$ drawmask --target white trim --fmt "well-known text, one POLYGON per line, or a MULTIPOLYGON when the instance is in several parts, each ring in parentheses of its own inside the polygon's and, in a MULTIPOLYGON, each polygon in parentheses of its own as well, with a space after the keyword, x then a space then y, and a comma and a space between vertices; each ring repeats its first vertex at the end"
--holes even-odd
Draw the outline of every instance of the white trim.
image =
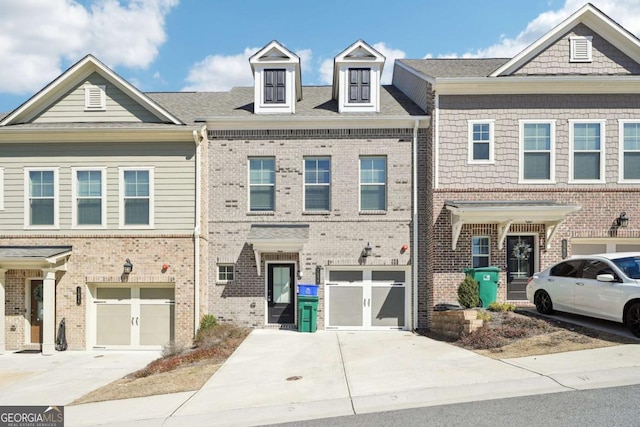
POLYGON ((24 167, 24 174, 24 228, 32 230, 37 229, 59 229, 59 167, 24 167), (31 197, 30 192, 29 172, 48 171, 53 172, 54 186, 54 197, 53 195, 54 203, 54 220, 52 225, 30 225, 30 204, 29 202, 31 197))
MULTIPOLYGON (((388 155, 360 155, 358 160, 358 209, 359 213, 384 212, 388 212, 388 194, 389 180, 388 155), (362 210, 362 190, 363 184, 361 180, 362 174, 362 160, 371 158, 383 158, 385 161, 385 179, 384 183, 385 197, 385 205, 382 210, 376 209, 372 209, 362 210)), ((376 186, 380 186, 382 184, 376 183, 369 183, 364 185, 376 186)))
POLYGON ((606 178, 605 174, 606 170, 605 166, 606 160, 605 152, 606 140, 606 120, 602 119, 568 119, 569 129, 569 171, 568 184, 601 184, 606 183, 606 178), (574 179, 574 125, 579 124, 593 124, 596 123, 600 125, 600 164, 599 179, 574 179))
POLYGON ((625 152, 624 145, 624 124, 640 124, 640 120, 620 119, 618 122, 619 149, 618 164, 618 183, 623 183, 636 184, 640 183, 640 179, 624 179, 624 156, 625 152))
POLYGON ((236 279, 236 264, 234 263, 229 263, 219 262, 221 263, 216 263, 216 283, 223 284, 224 284, 232 282, 236 279), (233 271, 232 272, 232 278, 230 279, 220 279, 220 267, 223 267, 221 266, 228 267, 232 267, 233 271))
POLYGON ((268 213, 272 213, 276 211, 276 177, 275 173, 276 169, 276 156, 248 156, 247 159, 247 213, 253 214, 268 213), (252 210, 251 207, 251 160, 257 160, 259 159, 272 159, 274 166, 273 170, 274 176, 274 180, 273 184, 253 184, 256 186, 273 186, 273 206, 271 210, 252 210))
POLYGON ((154 166, 131 166, 129 167, 118 167, 119 185, 119 193, 118 197, 119 203, 119 229, 154 229, 154 204, 155 206, 154 197, 154 166), (149 171, 149 219, 148 224, 132 225, 127 225, 124 223, 125 219, 124 203, 125 197, 125 191, 124 172, 127 171, 149 171))
POLYGON ((570 57, 569 62, 574 63, 587 63, 592 62, 592 36, 573 36, 569 38, 570 42, 570 57), (579 46, 581 44, 584 46, 579 46))
MULTIPOLYGON (((494 154, 495 146, 495 119, 476 119, 467 121, 467 135, 468 141, 467 150, 468 154, 467 159, 467 164, 495 164, 495 158, 494 154), (473 129, 474 125, 481 125, 484 124, 489 124, 489 138, 488 142, 489 146, 489 159, 474 159, 474 143, 476 142, 473 138, 474 134, 473 129)), ((476 141, 480 143, 485 141, 476 141)))
POLYGON ((85 104, 84 111, 106 111, 106 85, 95 85, 86 83, 84 86, 85 104))
MULTIPOLYGON (((292 303, 294 307, 293 312, 293 323, 284 323, 281 325, 293 325, 297 324, 297 285, 298 277, 297 262, 289 260, 277 261, 279 260, 271 260, 269 261, 265 261, 264 288, 264 325, 278 325, 281 323, 269 323, 268 290, 268 282, 269 278, 268 269, 270 264, 292 264, 294 271, 294 284, 293 282, 291 291, 292 295, 292 303)), ((258 264, 258 270, 260 267, 258 264)))
POLYGON ((330 155, 326 156, 318 155, 311 155, 309 156, 303 156, 302 162, 303 178, 303 186, 302 203, 303 209, 301 210, 305 213, 313 213, 318 214, 326 212, 330 212, 332 207, 332 183, 333 179, 332 168, 332 159, 330 155), (308 184, 306 182, 306 160, 323 160, 325 159, 329 161, 329 184, 320 183, 308 184), (328 205, 329 205, 327 210, 308 210, 306 204, 306 193, 307 185, 320 186, 326 186, 329 188, 328 201, 328 205))
POLYGON ((98 167, 72 167, 71 170, 72 174, 71 178, 72 196, 72 228, 85 229, 97 229, 106 228, 107 199, 106 196, 106 178, 107 168, 103 166, 98 167), (97 225, 78 225, 77 192, 77 171, 99 171, 101 174, 101 224, 97 225))
POLYGON ((0 211, 4 211, 4 168, 0 166, 0 211))
POLYGON ((556 143, 555 139, 556 131, 555 127, 556 121, 552 119, 519 119, 519 126, 519 184, 555 184, 555 169, 556 143), (549 162, 549 168, 550 176, 548 180, 544 180, 524 179, 524 157, 525 153, 524 144, 524 128, 526 124, 546 124, 550 125, 550 147, 549 151, 550 155, 549 162))

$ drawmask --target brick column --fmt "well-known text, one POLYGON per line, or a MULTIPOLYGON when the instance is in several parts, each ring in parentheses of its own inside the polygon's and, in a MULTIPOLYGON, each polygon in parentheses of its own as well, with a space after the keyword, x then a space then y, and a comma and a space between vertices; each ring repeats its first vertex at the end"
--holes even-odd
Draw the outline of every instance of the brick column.
POLYGON ((0 268, 0 354, 4 353, 6 349, 5 338, 5 318, 6 314, 5 301, 5 275, 6 269, 0 268))
POLYGON ((55 270, 51 269, 43 269, 44 276, 43 279, 43 332, 42 355, 53 355, 55 351, 55 270))

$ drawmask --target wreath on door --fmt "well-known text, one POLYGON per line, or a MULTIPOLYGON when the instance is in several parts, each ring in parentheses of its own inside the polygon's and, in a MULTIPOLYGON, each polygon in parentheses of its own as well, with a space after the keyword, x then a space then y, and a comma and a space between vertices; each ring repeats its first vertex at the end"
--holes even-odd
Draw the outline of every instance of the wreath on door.
POLYGON ((512 257, 521 260, 528 260, 532 251, 531 245, 527 244, 527 243, 522 241, 518 241, 514 246, 512 253, 512 257))
POLYGON ((34 288, 34 297, 37 302, 42 302, 43 300, 43 286, 41 283, 34 288))

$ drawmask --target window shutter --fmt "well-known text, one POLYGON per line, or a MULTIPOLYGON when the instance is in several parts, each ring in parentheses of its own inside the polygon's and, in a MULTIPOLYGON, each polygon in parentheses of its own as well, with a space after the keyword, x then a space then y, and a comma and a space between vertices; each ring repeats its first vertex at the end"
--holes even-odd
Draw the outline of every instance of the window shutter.
POLYGON ((264 103, 286 103, 286 75, 285 70, 264 70, 264 103))

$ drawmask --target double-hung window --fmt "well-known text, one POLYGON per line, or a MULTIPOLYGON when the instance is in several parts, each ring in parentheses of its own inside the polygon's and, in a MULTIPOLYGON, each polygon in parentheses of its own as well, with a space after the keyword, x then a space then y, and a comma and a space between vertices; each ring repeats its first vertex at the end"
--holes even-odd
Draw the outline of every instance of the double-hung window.
POLYGON ((264 103, 279 104, 286 102, 286 71, 283 69, 264 69, 264 103))
POLYGON ((33 169, 29 168, 25 170, 25 192, 27 197, 25 197, 25 212, 29 212, 25 217, 25 227, 42 227, 49 228, 58 226, 58 168, 38 169, 33 169))
POLYGON ((349 103, 369 103, 371 100, 371 87, 370 78, 371 70, 368 68, 352 68, 348 70, 349 76, 349 103))
POLYGON ((378 156, 374 157, 360 157, 360 211, 382 211, 386 210, 386 194, 387 164, 386 157, 378 156))
POLYGON ((275 211, 275 159, 270 157, 249 158, 249 207, 250 211, 275 211))
POLYGON ((331 184, 330 157, 310 157, 304 159, 304 174, 305 178, 304 185, 304 211, 330 211, 330 182, 331 184))
POLYGON ((640 122, 620 121, 620 132, 621 137, 620 146, 620 155, 619 164, 621 181, 640 182, 640 122))
POLYGON ((154 185, 153 168, 147 167, 127 167, 125 168, 120 168, 120 226, 137 228, 142 227, 152 227, 154 224, 154 205, 153 201, 154 193, 154 185))
POLYGON ((571 158, 571 182, 590 182, 597 183, 604 182, 604 121, 584 120, 569 120, 570 130, 571 158))
POLYGON ((489 267, 489 237, 481 236, 472 236, 472 268, 489 267))
POLYGON ((494 120, 470 120, 468 123, 468 163, 494 163, 494 120))
POLYGON ((555 181, 555 172, 554 168, 555 156, 554 150, 555 142, 555 123, 551 121, 520 120, 520 147, 521 151, 520 164, 520 181, 549 183, 555 181))
POLYGON ((104 199, 106 184, 104 168, 75 168, 73 172, 72 190, 74 203, 72 208, 73 222, 74 226, 87 227, 101 227, 105 225, 106 207, 104 199))

